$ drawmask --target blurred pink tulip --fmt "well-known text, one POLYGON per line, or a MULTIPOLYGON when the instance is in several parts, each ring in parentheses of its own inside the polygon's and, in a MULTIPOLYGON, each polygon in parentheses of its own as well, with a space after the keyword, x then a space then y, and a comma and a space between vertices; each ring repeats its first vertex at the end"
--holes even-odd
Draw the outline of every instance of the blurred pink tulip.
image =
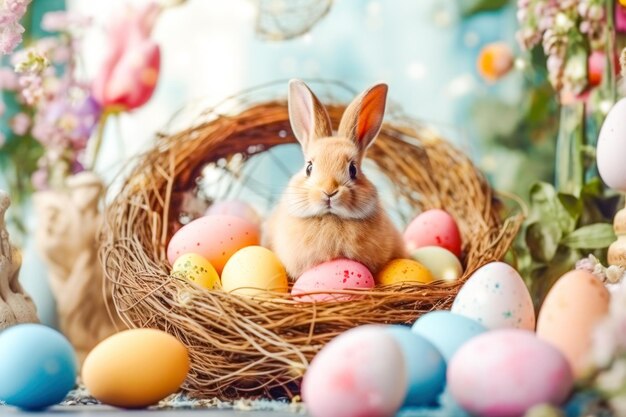
POLYGON ((107 32, 109 47, 100 71, 93 83, 93 96, 103 108, 113 111, 128 111, 141 106, 149 100, 153 93, 157 83, 160 67, 160 50, 158 44, 149 37, 157 17, 162 9, 155 3, 150 3, 138 10, 129 8, 123 16, 119 16, 109 28, 107 32))

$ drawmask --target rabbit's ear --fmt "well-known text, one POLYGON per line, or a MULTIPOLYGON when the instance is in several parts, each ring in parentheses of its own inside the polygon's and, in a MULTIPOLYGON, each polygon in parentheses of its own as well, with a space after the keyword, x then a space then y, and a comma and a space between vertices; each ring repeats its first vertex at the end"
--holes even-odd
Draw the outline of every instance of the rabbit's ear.
POLYGON ((384 115, 388 88, 386 84, 381 83, 374 86, 365 91, 355 98, 352 102, 346 109, 341 120, 338 131, 339 136, 343 136, 352 140, 359 148, 363 152, 371 145, 381 129, 384 115))
POLYGON ((288 103, 288 107, 290 123, 295 136, 305 150, 308 143, 317 138, 331 136, 332 130, 330 119, 325 108, 303 81, 295 79, 289 82, 288 103))

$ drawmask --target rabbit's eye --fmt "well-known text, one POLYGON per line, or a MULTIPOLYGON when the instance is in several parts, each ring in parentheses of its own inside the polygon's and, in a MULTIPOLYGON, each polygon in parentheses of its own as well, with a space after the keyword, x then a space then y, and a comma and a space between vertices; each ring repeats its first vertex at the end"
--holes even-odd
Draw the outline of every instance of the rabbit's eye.
POLYGON ((312 163, 310 160, 307 164, 306 169, 306 174, 308 178, 311 174, 312 170, 312 163))
POLYGON ((353 180, 356 178, 357 174, 357 168, 355 163, 354 162, 350 162, 349 171, 350 178, 353 180))

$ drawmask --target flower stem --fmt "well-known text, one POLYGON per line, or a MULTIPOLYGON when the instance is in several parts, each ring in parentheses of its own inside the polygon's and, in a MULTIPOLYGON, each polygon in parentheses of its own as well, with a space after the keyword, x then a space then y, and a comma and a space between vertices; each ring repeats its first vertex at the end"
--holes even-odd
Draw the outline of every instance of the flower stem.
POLYGON ((91 160, 88 166, 88 170, 93 171, 96 165, 99 152, 101 147, 105 129, 109 117, 114 113, 109 110, 105 109, 102 114, 99 121, 95 138, 91 160))
POLYGON ((617 94, 615 70, 615 58, 616 54, 615 45, 615 6, 616 8, 615 0, 606 0, 606 29, 607 33, 606 54, 607 63, 605 73, 607 81, 606 86, 608 90, 610 100, 614 104, 617 100, 617 94))

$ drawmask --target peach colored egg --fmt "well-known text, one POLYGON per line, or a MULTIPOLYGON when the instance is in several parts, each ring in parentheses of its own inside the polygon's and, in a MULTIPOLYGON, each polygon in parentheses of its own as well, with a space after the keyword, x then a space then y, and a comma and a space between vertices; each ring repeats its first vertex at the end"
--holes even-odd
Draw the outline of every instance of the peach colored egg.
POLYGON ((261 221, 260 216, 253 207, 244 201, 236 200, 227 200, 225 201, 219 201, 214 203, 206 210, 205 215, 230 215, 238 217, 248 221, 253 224, 260 225, 261 221))
POLYGON ((400 408, 406 395, 408 382, 407 368, 402 349, 391 333, 383 326, 361 326, 343 333, 328 343, 313 359, 303 379, 302 386, 302 395, 307 407, 308 413, 313 417, 393 417, 400 408))
POLYGON ((450 251, 459 258, 461 254, 461 236, 455 219, 449 214, 443 210, 437 209, 432 209, 424 212, 417 216, 408 226, 404 234, 404 239, 408 250, 411 252, 416 249, 426 246, 437 246, 442 247, 450 251))
POLYGON ((184 226, 175 233, 168 244, 167 255, 169 261, 172 266, 178 257, 187 253, 195 253, 207 259, 219 274, 229 258, 241 248, 259 244, 259 227, 239 217, 227 215, 213 215, 199 218, 184 226))
POLYGON ((111 336, 98 344, 88 355, 82 367, 82 379, 91 395, 105 404, 126 408, 142 408, 156 403, 171 394, 177 391, 186 378, 190 365, 189 355, 186 347, 173 336, 160 330, 143 328, 126 330, 111 336))
POLYGON ((608 313, 609 299, 609 292, 602 283, 593 275, 586 271, 577 270, 566 273, 555 283, 545 299, 539 313, 537 327, 537 333, 538 337, 550 343, 560 350, 567 358, 577 378, 583 376, 588 369, 588 357, 591 347, 593 327, 608 313))
POLYGON ((300 295, 314 292, 339 290, 360 289, 372 289, 375 285, 374 278, 368 269, 363 265, 355 261, 344 259, 337 259, 320 264, 305 272, 298 278, 294 284, 291 292, 295 299, 302 301, 344 301, 352 299, 357 296, 350 294, 324 293, 305 295, 300 295))
POLYGON ((540 404, 560 405, 567 397, 573 385, 573 377, 567 361, 561 353, 551 345, 537 338, 533 332, 517 329, 498 329, 474 337, 461 347, 449 362, 447 376, 449 391, 458 404, 473 415, 487 417, 513 417, 522 416, 531 407, 540 404))

